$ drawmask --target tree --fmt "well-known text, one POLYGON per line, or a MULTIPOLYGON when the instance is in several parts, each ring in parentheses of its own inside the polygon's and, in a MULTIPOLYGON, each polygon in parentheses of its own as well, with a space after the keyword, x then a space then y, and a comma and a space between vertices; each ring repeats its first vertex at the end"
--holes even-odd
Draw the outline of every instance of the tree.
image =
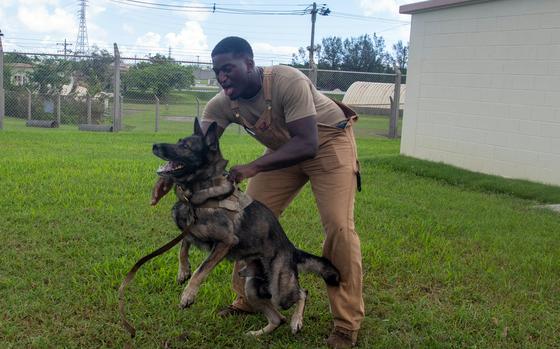
POLYGON ((93 96, 99 92, 112 90, 111 89, 113 73, 113 66, 114 58, 108 51, 100 49, 94 46, 92 52, 91 57, 78 61, 72 62, 74 74, 74 76, 78 85, 82 84, 88 89, 88 93, 93 96))
MULTIPOLYGON (((4 63, 22 63, 31 64, 33 63, 33 59, 26 55, 15 52, 7 52, 9 53, 4 53, 4 63)), ((37 60, 37 57, 35 57, 35 60, 37 60)))
POLYGON ((30 74, 30 83, 37 89, 39 93, 46 94, 54 94, 59 92, 64 84, 67 84, 70 80, 69 62, 60 59, 48 58, 33 64, 33 70, 30 74))
POLYGON ((11 85, 11 75, 12 75, 11 71, 11 67, 7 65, 4 65, 3 70, 3 85, 4 89, 8 89, 11 85))
MULTIPOLYGON (((386 51, 384 38, 375 34, 371 35, 365 34, 361 36, 348 38, 343 41, 340 37, 330 37, 322 39, 322 51, 319 60, 319 68, 323 69, 336 70, 362 71, 369 72, 384 72, 391 71, 391 57, 386 51)), ((307 51, 300 47, 297 54, 292 54, 292 65, 296 67, 307 67, 309 63, 307 51)))
POLYGON ((385 50, 385 42, 382 36, 378 36, 374 33, 371 37, 367 34, 361 36, 356 38, 345 39, 343 44, 344 48, 344 52, 342 65, 345 70, 373 72, 383 72, 387 71, 388 61, 388 55, 385 50))
POLYGON ((323 39, 322 42, 323 51, 319 61, 319 67, 323 69, 328 69, 335 70, 339 69, 342 65, 344 54, 344 48, 342 43, 342 39, 338 37, 329 37, 323 39))
POLYGON ((309 67, 309 63, 308 54, 306 50, 302 47, 300 47, 297 54, 292 54, 292 64, 294 67, 303 68, 309 67))
POLYGON ((192 67, 183 66, 177 63, 173 60, 157 54, 155 57, 151 58, 149 62, 142 62, 134 66, 127 72, 123 75, 123 83, 126 89, 135 88, 143 92, 151 92, 160 97, 166 96, 172 89, 186 88, 194 84, 194 77, 192 67))
POLYGON ((394 56, 391 57, 392 63, 398 66, 403 74, 406 74, 408 59, 409 44, 404 45, 402 41, 400 40, 395 44, 394 43, 393 48, 394 56))

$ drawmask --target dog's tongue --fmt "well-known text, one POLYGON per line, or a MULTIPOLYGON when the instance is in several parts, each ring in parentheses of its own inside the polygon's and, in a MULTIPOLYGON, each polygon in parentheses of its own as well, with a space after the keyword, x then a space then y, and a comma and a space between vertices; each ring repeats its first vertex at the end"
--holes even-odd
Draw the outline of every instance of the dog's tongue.
POLYGON ((180 165, 172 161, 170 161, 160 166, 157 171, 158 174, 164 173, 172 171, 178 167, 180 165))

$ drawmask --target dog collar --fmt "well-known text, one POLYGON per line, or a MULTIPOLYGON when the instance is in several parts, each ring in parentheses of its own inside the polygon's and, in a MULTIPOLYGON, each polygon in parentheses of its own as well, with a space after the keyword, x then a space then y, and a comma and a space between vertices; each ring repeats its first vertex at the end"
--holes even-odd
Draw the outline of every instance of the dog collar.
POLYGON ((218 176, 205 183, 193 186, 192 191, 180 185, 176 185, 176 193, 178 200, 191 206, 196 209, 202 209, 221 208, 236 212, 239 212, 249 205, 253 200, 246 194, 238 189, 236 185, 231 182, 224 176, 218 176))

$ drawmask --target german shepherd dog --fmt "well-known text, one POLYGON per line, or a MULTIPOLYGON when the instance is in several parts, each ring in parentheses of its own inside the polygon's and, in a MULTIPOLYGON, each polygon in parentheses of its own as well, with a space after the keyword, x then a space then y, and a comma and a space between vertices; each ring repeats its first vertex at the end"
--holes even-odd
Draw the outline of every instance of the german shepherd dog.
POLYGON ((193 135, 180 140, 175 144, 153 144, 153 153, 168 162, 158 170, 158 175, 171 179, 174 183, 179 200, 172 209, 174 219, 179 229, 185 233, 180 249, 178 282, 184 282, 191 276, 188 251, 191 244, 209 251, 209 255, 193 274, 182 294, 180 304, 183 309, 193 304, 199 287, 214 267, 225 258, 244 262, 245 267, 238 273, 245 278, 245 296, 252 308, 263 313, 269 322, 263 329, 247 333, 256 336, 271 332, 287 320, 277 309, 287 309, 297 303, 296 309, 291 319, 291 331, 296 334, 302 327, 307 292, 299 286, 298 271, 308 271, 321 276, 328 285, 337 286, 340 280, 339 271, 325 258, 312 255, 296 248, 289 240, 275 216, 267 207, 238 190, 224 176, 227 163, 220 152, 217 133, 217 123, 212 123, 205 134, 196 118, 193 135))

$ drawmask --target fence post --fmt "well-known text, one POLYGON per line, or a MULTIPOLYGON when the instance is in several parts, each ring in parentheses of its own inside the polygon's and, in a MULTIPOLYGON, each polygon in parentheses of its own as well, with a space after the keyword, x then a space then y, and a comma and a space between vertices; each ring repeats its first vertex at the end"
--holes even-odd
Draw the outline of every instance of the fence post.
POLYGON ((156 104, 156 108, 155 125, 155 132, 158 132, 159 130, 159 113, 160 101, 156 94, 155 96, 156 104))
POLYGON ((397 138, 398 134, 397 130, 398 128, 398 119, 400 112, 400 88, 402 75, 400 69, 397 67, 395 67, 396 74, 395 79, 394 96, 391 100, 391 115, 389 129, 389 138, 397 138))
POLYGON ((117 133, 120 129, 121 112, 120 83, 120 56, 118 48, 117 43, 114 43, 114 83, 113 87, 114 89, 113 93, 114 97, 113 114, 113 131, 117 133))
POLYGON ((57 123, 60 127, 61 123, 61 97, 60 93, 58 94, 57 95, 57 123))
POLYGON ((86 99, 87 103, 87 124, 92 124, 91 115, 91 97, 88 92, 86 99))
POLYGON ((26 89, 28 93, 28 104, 27 102, 28 110, 28 120, 31 120, 31 116, 32 100, 32 96, 31 92, 27 87, 26 89))
POLYGON ((4 75, 3 52, 2 37, 3 35, 0 30, 0 130, 4 129, 3 128, 3 122, 5 114, 5 97, 4 84, 3 86, 4 80, 4 75))
POLYGON ((122 130, 122 123, 124 112, 124 98, 121 94, 120 97, 120 105, 119 122, 118 120, 119 126, 118 124, 119 130, 122 130))
POLYGON ((200 102, 198 97, 194 97, 196 98, 197 108, 197 118, 200 118, 200 102))

